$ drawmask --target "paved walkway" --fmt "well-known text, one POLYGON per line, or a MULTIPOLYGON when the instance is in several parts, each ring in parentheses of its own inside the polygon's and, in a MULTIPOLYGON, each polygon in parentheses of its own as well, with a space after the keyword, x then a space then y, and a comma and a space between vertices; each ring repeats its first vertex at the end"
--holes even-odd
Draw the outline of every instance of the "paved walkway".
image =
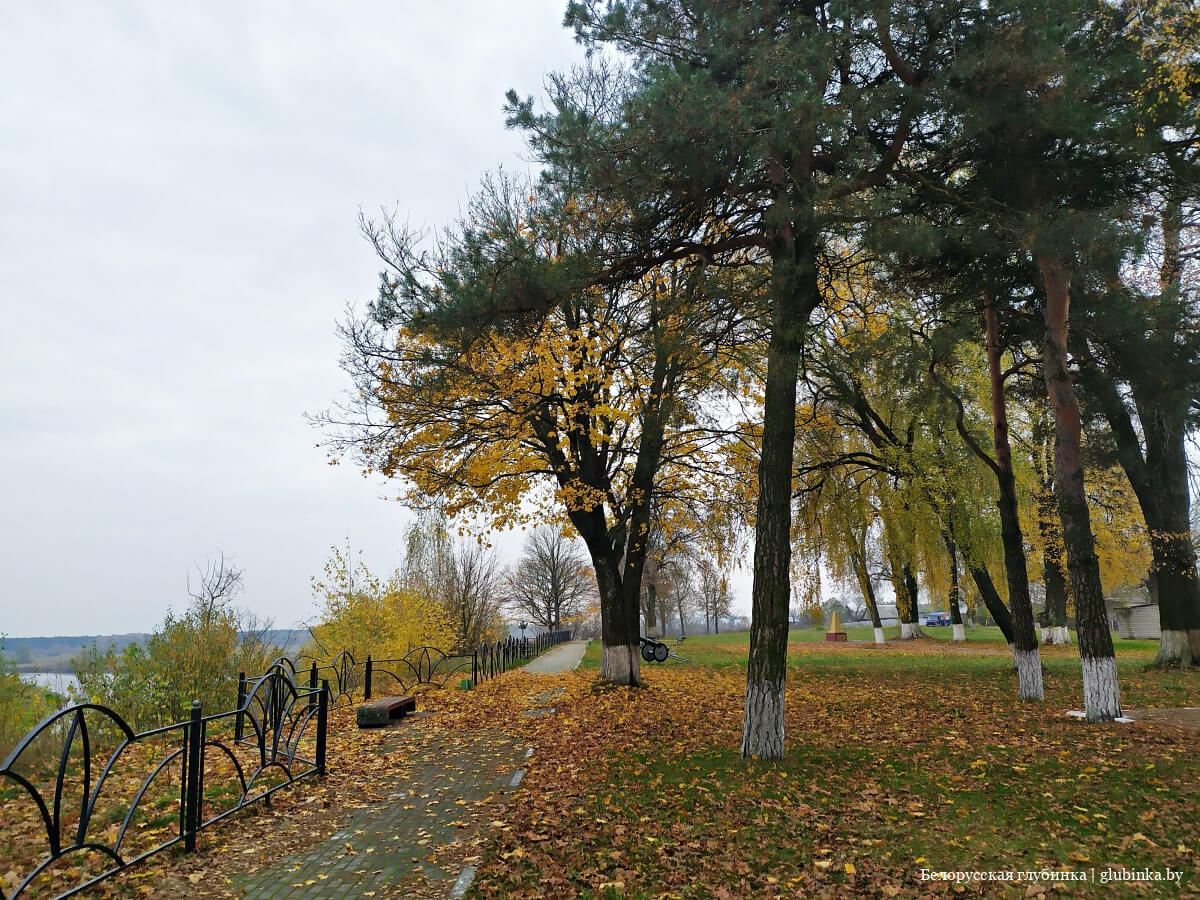
MULTIPOLYGON (((246 897, 264 900, 355 897, 446 897, 462 867, 462 854, 480 827, 470 812, 487 806, 514 786, 514 769, 527 757, 523 749, 501 734, 476 732, 438 737, 407 748, 413 768, 411 777, 396 780, 386 801, 357 811, 325 842, 241 881, 246 897), (452 845, 459 847, 463 852, 438 854, 452 845)), ((397 729, 394 740, 385 741, 380 752, 395 752, 402 744, 403 733, 397 729)), ((420 720, 404 724, 404 729, 422 729, 420 720)))
POLYGON ((521 671, 537 674, 557 674, 572 671, 578 667, 587 648, 588 641, 569 641, 558 645, 522 667, 521 671))
MULTIPOLYGON (((501 733, 475 732, 441 735, 425 730, 420 716, 405 720, 379 749, 383 754, 404 749, 412 769, 411 777, 397 778, 386 801, 356 811, 330 839, 272 867, 239 880, 236 886, 256 900, 311 900, 348 897, 447 897, 462 869, 464 859, 485 837, 486 829, 469 811, 489 808, 518 786, 523 772, 513 774, 527 757, 525 750, 501 733)), ((567 672, 579 667, 588 641, 576 641, 559 645, 518 670, 546 674, 567 672)), ((553 715, 552 700, 563 692, 559 687, 528 697, 526 715, 553 715)))

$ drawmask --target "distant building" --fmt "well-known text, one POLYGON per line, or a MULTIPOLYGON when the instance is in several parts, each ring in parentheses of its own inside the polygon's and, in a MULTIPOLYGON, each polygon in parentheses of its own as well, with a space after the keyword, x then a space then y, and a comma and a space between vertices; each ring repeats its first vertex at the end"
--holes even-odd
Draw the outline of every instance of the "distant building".
POLYGON ((1158 605, 1152 601, 1145 586, 1140 585, 1118 591, 1105 601, 1110 629, 1121 637, 1128 639, 1161 639, 1160 615, 1158 605))
POLYGON ((1143 592, 1130 595, 1119 595, 1104 601, 1104 605, 1109 615, 1109 628, 1122 637, 1145 641, 1156 641, 1163 636, 1162 624, 1158 621, 1158 605, 1143 592))
POLYGON ((877 606, 882 626, 895 626, 900 624, 898 609, 895 604, 877 604, 877 606))

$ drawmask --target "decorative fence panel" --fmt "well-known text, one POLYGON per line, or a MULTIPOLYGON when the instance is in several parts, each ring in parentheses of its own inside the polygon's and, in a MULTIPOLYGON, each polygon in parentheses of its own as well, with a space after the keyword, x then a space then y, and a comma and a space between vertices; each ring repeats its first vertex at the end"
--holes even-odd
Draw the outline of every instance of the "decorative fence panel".
POLYGON ((0 871, 8 872, 0 897, 11 900, 32 890, 68 897, 178 843, 193 852, 199 831, 301 779, 324 774, 329 697, 327 684, 315 690, 297 685, 289 662, 281 660, 254 681, 240 683, 238 708, 207 715, 195 701, 188 720, 136 734, 116 711, 91 703, 68 707, 46 719, 17 745, 0 766, 0 871))

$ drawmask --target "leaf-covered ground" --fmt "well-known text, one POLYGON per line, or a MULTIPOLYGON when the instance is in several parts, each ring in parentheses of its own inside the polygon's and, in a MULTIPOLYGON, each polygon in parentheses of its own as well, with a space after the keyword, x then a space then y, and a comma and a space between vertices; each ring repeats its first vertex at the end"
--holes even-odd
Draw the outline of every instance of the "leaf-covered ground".
MULTIPOLYGON (((122 896, 236 896, 245 880, 325 841, 362 809, 381 803, 444 741, 469 735, 484 768, 492 756, 488 743, 534 747, 524 782, 512 796, 496 796, 452 810, 459 836, 452 844, 429 848, 429 862, 446 870, 468 861, 480 868, 473 892, 482 897, 603 897, 910 896, 953 892, 953 886, 920 881, 920 869, 985 871, 1145 869, 1182 871, 1183 894, 1200 895, 1197 732, 1139 723, 1092 726, 1063 715, 1080 704, 1081 689, 1076 648, 1046 649, 1046 702, 1018 704, 1010 658, 986 633, 965 649, 932 639, 905 643, 829 645, 795 634, 789 678, 787 759, 780 763, 744 762, 738 755, 747 635, 689 639, 680 650, 693 661, 645 667, 645 689, 603 688, 596 679, 594 646, 580 672, 555 677, 513 672, 470 692, 430 690, 419 701, 432 714, 392 732, 358 732, 348 711, 336 715, 331 725, 329 778, 278 793, 270 806, 236 816, 203 834, 199 855, 165 853, 96 891, 122 896), (554 716, 525 716, 557 687, 554 716)), ((1153 646, 1130 643, 1118 651, 1126 707, 1200 706, 1200 674, 1146 670, 1153 646)), ((1024 896, 1032 888, 991 885, 959 890, 1024 896)), ((1164 887, 1118 883, 1114 893, 1157 895, 1164 887)), ((1098 893, 1100 884, 1087 884, 1072 893, 1098 893)), ((405 894, 404 884, 376 895, 405 894)))
MULTIPOLYGON (((506 827, 480 870, 476 891, 480 896, 688 896, 893 895, 951 892, 951 886, 919 881, 920 870, 1145 869, 1182 871, 1184 892, 1200 890, 1197 784, 1200 774, 1195 732, 1137 724, 1088 725, 1063 714, 1079 705, 1081 687, 1074 647, 1048 650, 1045 703, 1018 704, 1010 659, 986 646, 964 651, 933 640, 883 647, 795 642, 788 694, 788 755, 782 763, 743 762, 739 757, 745 635, 686 643, 693 660, 727 654, 729 665, 647 667, 645 689, 603 689, 585 674, 571 677, 553 726, 540 734, 527 783, 528 801, 514 804, 506 827)), ((1146 671, 1142 649, 1129 647, 1121 662, 1125 704, 1131 707, 1200 705, 1200 679, 1196 674, 1146 671)), ((500 703, 508 683, 479 698, 500 703)), ((1116 892, 1137 893, 1137 886, 1121 883, 1116 892)))

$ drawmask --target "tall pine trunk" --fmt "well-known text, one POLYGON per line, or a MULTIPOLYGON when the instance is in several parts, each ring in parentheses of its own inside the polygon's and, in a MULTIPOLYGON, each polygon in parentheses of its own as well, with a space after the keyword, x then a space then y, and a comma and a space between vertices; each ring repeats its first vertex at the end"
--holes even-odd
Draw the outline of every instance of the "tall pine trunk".
POLYGON ((1015 477, 1012 462, 1001 360, 1001 349, 994 297, 989 296, 985 302, 984 312, 995 458, 994 473, 997 479, 1000 494, 998 502, 1010 607, 1013 621, 1013 638, 1012 651, 1018 672, 1018 693, 1021 700, 1039 700, 1043 698, 1042 672, 1028 583, 1027 564, 1019 519, 1015 477))
MULTIPOLYGON (((1200 665, 1200 582, 1197 578, 1195 550, 1191 540, 1190 505, 1186 450, 1186 410, 1158 410, 1143 427, 1147 451, 1143 461, 1128 414, 1114 431, 1117 436, 1118 452, 1137 496, 1149 533, 1152 558, 1149 580, 1152 598, 1158 605, 1162 632, 1155 666, 1200 665), (1136 462, 1129 460, 1136 453, 1136 462)), ((1139 398, 1135 387, 1135 398, 1152 404, 1153 398, 1139 398)))
POLYGON ((762 445, 760 460, 752 594, 752 615, 742 745, 742 756, 774 760, 783 757, 784 735, 785 683, 790 575, 791 491, 795 426, 794 419, 798 355, 780 333, 780 313, 777 303, 776 325, 768 354, 762 445))
POLYGON ((1071 588, 1076 608, 1077 630, 1082 671, 1085 714, 1089 722, 1113 720, 1121 715, 1120 695, 1112 640, 1109 628, 1086 495, 1081 453, 1081 421, 1070 374, 1067 350, 1070 278, 1056 254, 1044 250, 1034 255, 1043 279, 1046 297, 1043 361, 1044 375, 1054 417, 1056 437, 1056 478, 1059 510, 1071 588))
MULTIPOLYGON (((1170 410, 1176 415, 1152 416, 1153 425, 1147 428, 1147 461, 1160 515, 1153 525, 1148 518, 1153 556, 1151 587, 1157 591, 1162 633, 1155 665, 1200 665, 1200 581, 1197 577, 1195 549, 1191 541, 1190 502, 1184 441, 1188 398, 1183 398, 1182 409, 1178 403, 1170 410)), ((1181 290, 1183 267, 1181 235, 1183 225, 1182 192, 1169 197, 1162 220, 1164 248, 1159 285, 1164 294, 1181 290)), ((1156 397, 1138 397, 1135 385, 1135 396, 1141 408, 1148 408, 1156 397)))
MULTIPOLYGON (((796 233, 790 224, 775 227, 771 239, 771 288, 772 320, 767 359, 761 455, 758 470, 758 491, 753 568, 752 615, 741 753, 745 758, 778 759, 783 757, 786 667, 790 589, 791 505, 793 479, 797 374, 807 321, 819 298, 810 208, 799 211, 809 226, 796 233)), ((781 222, 793 223, 789 167, 774 160, 771 166, 776 195, 772 210, 781 222)))

